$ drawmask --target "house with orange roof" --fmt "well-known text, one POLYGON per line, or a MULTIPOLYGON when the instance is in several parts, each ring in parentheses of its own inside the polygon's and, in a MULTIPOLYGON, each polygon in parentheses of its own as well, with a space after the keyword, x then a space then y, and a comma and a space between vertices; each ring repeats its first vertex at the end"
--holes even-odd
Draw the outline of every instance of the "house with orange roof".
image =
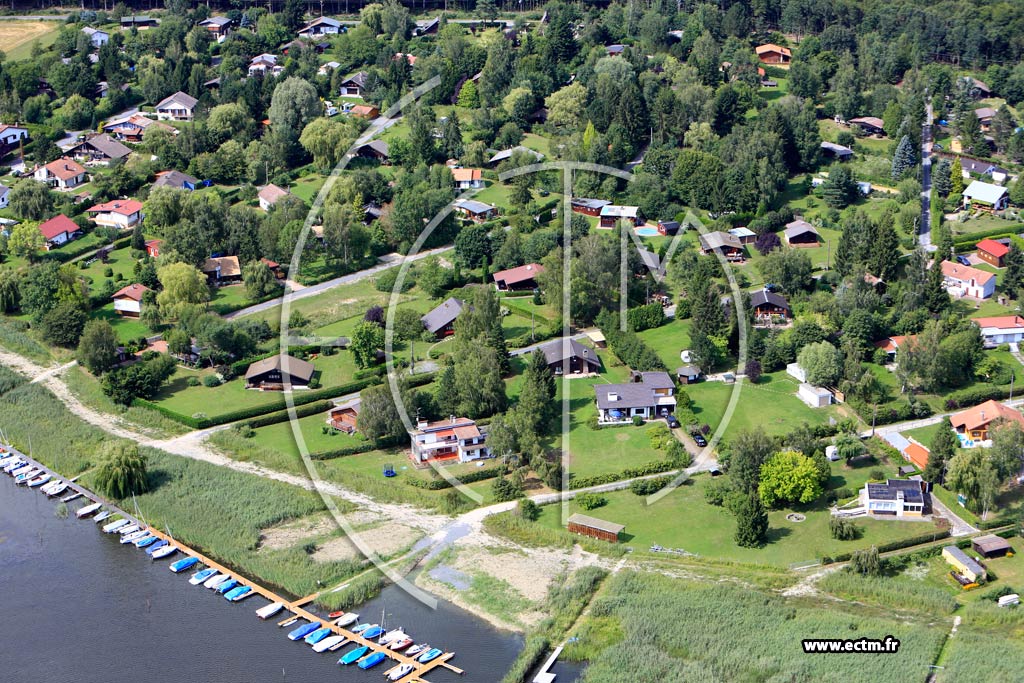
POLYGON ((144 220, 143 203, 136 200, 116 200, 95 205, 86 211, 92 215, 91 219, 98 226, 111 227, 124 230, 130 229, 144 220))
POLYGON ((755 49, 755 53, 762 64, 771 65, 780 65, 789 64, 792 58, 792 51, 788 48, 769 43, 757 46, 755 49))
POLYGON ((86 169, 75 161, 67 158, 58 159, 38 168, 34 172, 34 179, 40 182, 46 183, 49 187, 60 190, 72 189, 86 181, 86 169))
POLYGON ((119 315, 129 317, 140 317, 143 303, 143 299, 146 292, 153 291, 141 284, 136 283, 127 286, 116 292, 112 296, 115 312, 119 315))
POLYGON ((1008 245, 990 238, 986 238, 977 243, 976 248, 976 253, 979 259, 995 267, 1000 268, 1004 267, 1004 260, 1009 251, 1008 245))
POLYGON ((457 460, 461 462, 468 462, 493 456, 486 444, 486 431, 481 429, 472 419, 452 416, 448 419, 434 422, 420 421, 417 425, 417 429, 411 433, 411 452, 413 460, 417 463, 423 463, 433 460, 457 460))
POLYGON ((1024 416, 1018 411, 994 400, 989 401, 950 416, 950 422, 956 431, 970 441, 979 442, 987 442, 990 438, 990 431, 994 424, 1001 421, 1014 422, 1024 427, 1024 416))
POLYGON ((44 249, 48 251, 65 243, 72 240, 81 235, 81 228, 63 213, 40 224, 38 228, 45 240, 45 244, 44 249))
POLYGON ((940 265, 944 279, 944 285, 948 293, 955 298, 961 298, 966 297, 980 299, 990 298, 995 292, 996 278, 995 274, 972 267, 945 260, 940 265))
POLYGON ((480 188, 484 186, 481 169, 471 168, 452 168, 451 170, 456 186, 459 190, 474 189, 480 188))
POLYGON ((915 440, 910 439, 908 445, 903 451, 903 455, 914 465, 920 470, 924 471, 927 465, 930 454, 930 450, 915 440))
POLYGON ((999 316, 976 318, 972 320, 979 327, 986 348, 993 348, 1002 344, 1021 343, 1024 339, 1024 317, 1017 315, 1010 315, 1006 316, 999 316))
POLYGON ((894 360, 899 349, 903 346, 910 340, 914 339, 917 335, 896 335, 874 342, 875 348, 884 350, 888 356, 890 361, 894 360))

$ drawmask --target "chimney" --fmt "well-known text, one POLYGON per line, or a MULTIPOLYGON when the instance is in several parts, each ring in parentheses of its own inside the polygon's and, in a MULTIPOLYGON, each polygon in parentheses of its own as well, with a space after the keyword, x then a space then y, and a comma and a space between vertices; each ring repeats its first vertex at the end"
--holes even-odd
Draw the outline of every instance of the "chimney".
POLYGON ((983 422, 985 419, 985 411, 983 410, 981 411, 980 412, 980 417, 983 422))
POLYGON ((456 418, 454 414, 450 415, 450 420, 451 424, 455 424, 456 422, 456 418))

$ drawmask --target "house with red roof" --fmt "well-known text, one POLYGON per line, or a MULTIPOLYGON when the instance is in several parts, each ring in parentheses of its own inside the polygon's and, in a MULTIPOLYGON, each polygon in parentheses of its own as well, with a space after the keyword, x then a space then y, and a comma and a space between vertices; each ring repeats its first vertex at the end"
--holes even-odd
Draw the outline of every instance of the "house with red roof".
POLYGON ((940 265, 944 279, 944 285, 948 293, 955 298, 961 298, 965 297, 979 299, 985 299, 991 297, 995 292, 996 278, 995 274, 972 267, 945 260, 940 265))
POLYGON ((92 215, 91 219, 98 226, 111 227, 124 230, 129 229, 142 222, 144 216, 142 212, 143 204, 136 200, 127 200, 121 199, 95 205, 86 211, 92 215))
POLYGON ((63 158, 58 159, 38 168, 34 172, 34 179, 40 182, 46 183, 49 187, 60 190, 67 190, 86 182, 86 169, 72 159, 63 158))
POLYGON ((1019 343, 1024 342, 1024 318, 1018 315, 999 316, 975 318, 973 322, 979 327, 986 348, 993 348, 1002 344, 1019 343))
POLYGON ((61 214, 40 224, 38 228, 46 241, 44 249, 48 250, 57 247, 80 236, 81 234, 81 228, 69 218, 63 214, 61 214))
POLYGON ((909 341, 914 339, 916 335, 899 335, 891 336, 882 340, 874 342, 874 346, 885 351, 890 361, 894 360, 898 350, 902 347, 909 341))
POLYGON ((544 270, 542 265, 535 263, 531 263, 517 267, 496 272, 493 275, 496 287, 500 291, 531 290, 537 288, 536 276, 544 270))
POLYGON ((484 186, 481 169, 473 168, 452 168, 451 170, 456 186, 459 190, 474 189, 480 188, 484 186))
POLYGON ((755 47, 755 53, 760 62, 767 65, 778 65, 789 64, 792 58, 792 51, 788 48, 769 43, 755 47))
POLYGON ((145 242, 145 248, 147 255, 154 259, 160 256, 160 248, 163 242, 161 239, 154 239, 145 242))
POLYGON ((140 317, 143 303, 143 299, 146 292, 153 291, 141 284, 136 283, 127 286, 116 292, 112 296, 115 312, 119 315, 129 317, 140 317))
POLYGON ((1008 245, 990 238, 986 238, 977 243, 976 248, 976 253, 979 259, 995 267, 1000 268, 1004 267, 1004 260, 1009 250, 1008 245))
POLYGON ((949 419, 954 429, 961 435, 972 441, 979 442, 987 442, 990 438, 990 431, 996 422, 1014 422, 1024 427, 1024 416, 1018 411, 994 400, 990 400, 979 405, 951 415, 949 419))

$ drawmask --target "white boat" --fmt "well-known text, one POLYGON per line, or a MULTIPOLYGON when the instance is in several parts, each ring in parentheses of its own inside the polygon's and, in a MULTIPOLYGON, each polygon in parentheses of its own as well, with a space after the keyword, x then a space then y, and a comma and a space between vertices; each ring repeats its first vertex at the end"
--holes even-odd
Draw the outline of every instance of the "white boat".
POLYGON ((205 568, 197 571, 189 578, 189 583, 192 585, 199 585, 217 573, 213 568, 205 568))
POLYGON ((76 491, 64 497, 60 500, 64 503, 67 503, 82 497, 82 493, 76 491))
POLYGON ((41 469, 29 465, 14 472, 13 475, 17 484, 21 485, 41 473, 41 469))
POLYGON ((63 483, 60 479, 52 479, 50 482, 40 488, 40 492, 45 494, 50 495, 51 490, 55 489, 63 483))
POLYGON ((120 544, 126 544, 133 543, 149 533, 148 530, 141 529, 132 533, 122 536, 120 540, 120 544))
POLYGON ((51 497, 55 497, 60 495, 68 489, 69 485, 67 482, 60 481, 55 485, 48 485, 46 492, 47 496, 51 497))
POLYGON ((343 627, 348 626, 356 622, 359 618, 359 614, 350 612, 348 612, 339 617, 334 623, 339 626, 343 627))
POLYGON ((312 651, 320 653, 325 652, 331 648, 346 640, 345 636, 339 635, 335 635, 324 638, 312 646, 312 651))
POLYGON ((84 506, 78 509, 75 514, 77 518, 81 519, 87 517, 92 514, 99 510, 102 506, 102 503, 96 502, 91 504, 84 506))
POLYGON ((378 642, 385 645, 406 638, 407 634, 400 628, 388 632, 380 637, 378 642))
POLYGON ((99 523, 107 519, 112 516, 112 512, 108 510, 103 510, 96 515, 93 519, 94 523, 99 523))
POLYGON ((167 557, 177 552, 177 547, 170 543, 154 551, 151 556, 151 559, 155 560, 167 557))
POLYGON ((284 603, 274 602, 256 610, 256 615, 261 619, 267 619, 272 617, 282 610, 284 607, 284 603))
POLYGON ((222 583, 230 578, 230 574, 225 574, 217 574, 203 583, 203 587, 211 589, 222 583))
POLYGON ((3 469, 4 472, 12 475, 17 470, 28 465, 26 462, 20 459, 16 459, 6 465, 3 469))
POLYGON ((405 663, 392 670, 387 676, 389 681, 397 681, 403 678, 412 672, 414 668, 412 664, 405 663))
POLYGON ((47 474, 41 474, 28 482, 27 485, 30 488, 36 488, 44 485, 48 483, 51 479, 51 475, 47 474))
POLYGON ((129 520, 122 518, 105 525, 101 528, 104 533, 112 533, 129 524, 130 524, 129 520))
POLYGON ((123 536, 129 535, 135 533, 143 528, 138 524, 133 523, 127 526, 118 529, 118 533, 123 536))

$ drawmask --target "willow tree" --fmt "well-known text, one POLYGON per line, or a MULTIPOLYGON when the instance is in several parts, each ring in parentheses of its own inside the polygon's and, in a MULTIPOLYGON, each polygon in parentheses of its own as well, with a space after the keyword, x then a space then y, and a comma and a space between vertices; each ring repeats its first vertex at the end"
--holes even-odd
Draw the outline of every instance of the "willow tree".
POLYGON ((95 479, 97 487, 109 497, 123 499, 134 493, 141 493, 148 489, 146 457, 141 454, 137 445, 128 441, 106 442, 101 451, 101 458, 97 468, 95 479))

